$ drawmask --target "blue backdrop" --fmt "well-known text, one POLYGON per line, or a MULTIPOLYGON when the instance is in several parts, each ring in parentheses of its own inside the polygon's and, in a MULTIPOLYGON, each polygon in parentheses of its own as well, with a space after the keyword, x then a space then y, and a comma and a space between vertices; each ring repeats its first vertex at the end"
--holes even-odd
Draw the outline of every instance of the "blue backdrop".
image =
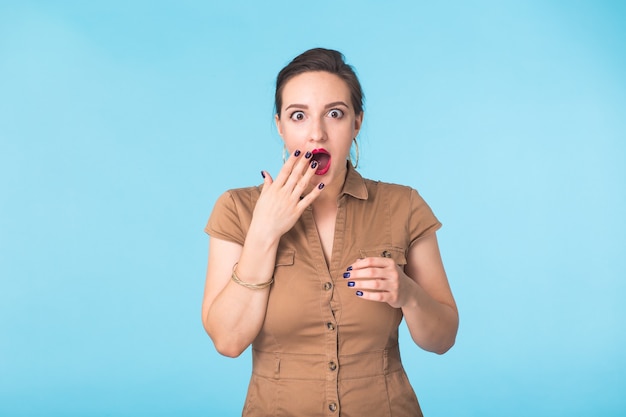
POLYGON ((626 414, 626 306, 626 221, 626 3, 619 1, 387 1, 250 2, 243 1, 0 1, 0 416, 239 416, 250 372, 249 351, 237 360, 218 356, 201 326, 200 313, 208 240, 202 230, 218 195, 226 189, 259 183, 261 168, 276 174, 281 164, 282 145, 272 122, 274 76, 293 56, 316 45, 339 49, 357 69, 366 93, 365 125, 361 135, 361 172, 368 177, 417 187, 445 226, 438 234, 444 259, 460 311, 461 323, 456 346, 443 357, 418 350, 403 329, 402 350, 407 371, 427 416, 617 416, 626 414))

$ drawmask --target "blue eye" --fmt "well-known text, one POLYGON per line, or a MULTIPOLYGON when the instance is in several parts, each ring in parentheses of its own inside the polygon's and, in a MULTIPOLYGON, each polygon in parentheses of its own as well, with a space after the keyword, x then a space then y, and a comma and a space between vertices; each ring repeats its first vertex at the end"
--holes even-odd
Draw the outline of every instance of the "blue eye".
POLYGON ((303 120, 305 116, 303 111, 296 111, 292 113, 290 117, 292 120, 299 121, 303 120))
POLYGON ((342 110, 337 109, 333 109, 329 111, 328 116, 332 118, 339 118, 343 117, 344 114, 342 110))

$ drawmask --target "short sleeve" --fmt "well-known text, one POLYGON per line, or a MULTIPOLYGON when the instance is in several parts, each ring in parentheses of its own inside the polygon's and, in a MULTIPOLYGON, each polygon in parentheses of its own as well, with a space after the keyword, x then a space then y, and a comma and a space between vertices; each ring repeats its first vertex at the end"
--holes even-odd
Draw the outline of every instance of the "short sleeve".
POLYGON ((410 200, 409 226, 410 247, 419 239, 437 231, 442 225, 434 214, 429 206, 415 189, 411 189, 410 200))
POLYGON ((208 234, 213 237, 237 243, 243 245, 245 238, 238 206, 233 195, 232 191, 227 191, 218 198, 204 230, 208 234))

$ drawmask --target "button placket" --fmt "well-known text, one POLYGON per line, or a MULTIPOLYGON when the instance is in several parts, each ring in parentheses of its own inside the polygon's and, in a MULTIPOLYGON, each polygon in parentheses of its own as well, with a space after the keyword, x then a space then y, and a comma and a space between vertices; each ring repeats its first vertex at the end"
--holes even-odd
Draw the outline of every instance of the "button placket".
POLYGON ((327 358, 325 374, 326 374, 326 403, 328 407, 328 415, 332 414, 334 415, 339 413, 338 382, 338 365, 337 358, 338 352, 337 348, 338 344, 338 340, 337 325, 334 318, 334 311, 332 307, 332 301, 335 287, 332 281, 325 281, 322 285, 325 303, 325 320, 324 325, 326 329, 326 340, 327 358))

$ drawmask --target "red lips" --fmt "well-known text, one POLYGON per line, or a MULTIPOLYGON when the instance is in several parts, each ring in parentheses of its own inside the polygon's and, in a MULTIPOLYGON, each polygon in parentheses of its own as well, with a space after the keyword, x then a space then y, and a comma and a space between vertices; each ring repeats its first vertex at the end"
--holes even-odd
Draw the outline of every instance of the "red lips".
POLYGON ((331 156, 328 151, 323 148, 319 148, 311 151, 313 155, 312 160, 318 161, 318 167, 315 173, 317 175, 323 175, 329 171, 330 167, 331 156))

